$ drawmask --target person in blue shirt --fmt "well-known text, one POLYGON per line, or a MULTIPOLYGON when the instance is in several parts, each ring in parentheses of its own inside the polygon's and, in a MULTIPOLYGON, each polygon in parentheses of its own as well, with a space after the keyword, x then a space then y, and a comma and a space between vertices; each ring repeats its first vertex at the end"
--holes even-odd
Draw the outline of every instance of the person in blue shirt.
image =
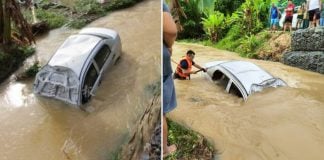
POLYGON ((172 51, 172 47, 177 36, 177 30, 176 25, 170 13, 168 6, 167 6, 164 1, 163 6, 163 60, 163 128, 162 126, 163 134, 163 157, 164 157, 175 152, 177 149, 175 145, 172 145, 168 146, 167 144, 168 130, 167 125, 166 114, 173 110, 177 106, 175 89, 172 74, 171 59, 172 51))
POLYGON ((272 6, 270 10, 270 15, 271 19, 270 26, 270 31, 276 31, 276 28, 279 22, 279 16, 280 12, 278 8, 276 7, 274 3, 272 3, 272 6))

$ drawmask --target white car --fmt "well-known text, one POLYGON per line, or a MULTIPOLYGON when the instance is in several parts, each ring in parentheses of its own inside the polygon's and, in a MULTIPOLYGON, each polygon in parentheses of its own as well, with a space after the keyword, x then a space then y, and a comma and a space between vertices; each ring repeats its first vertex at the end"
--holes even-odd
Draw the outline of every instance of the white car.
POLYGON ((225 88, 226 92, 231 93, 243 98, 246 101, 249 95, 253 94, 255 92, 261 91, 265 88, 272 87, 286 86, 287 85, 284 81, 279 78, 276 78, 271 75, 256 65, 252 63, 244 61, 215 61, 206 63, 204 67, 208 69, 207 74, 210 79, 225 88))
POLYGON ((109 69, 118 61, 121 55, 121 43, 119 35, 116 31, 110 29, 100 28, 87 28, 80 31, 78 34, 68 37, 55 53, 44 67, 37 73, 34 84, 34 92, 43 96, 55 98, 78 106, 89 101, 91 97, 95 95, 95 91, 100 83, 104 73, 109 69))

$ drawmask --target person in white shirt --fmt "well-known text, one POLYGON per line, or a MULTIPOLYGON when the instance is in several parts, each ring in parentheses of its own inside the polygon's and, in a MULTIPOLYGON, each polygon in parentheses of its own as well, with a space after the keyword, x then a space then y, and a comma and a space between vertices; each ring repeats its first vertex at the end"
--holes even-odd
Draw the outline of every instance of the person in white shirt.
POLYGON ((309 20, 311 23, 310 27, 314 27, 319 26, 320 13, 321 9, 321 0, 308 0, 307 3, 309 16, 309 20))

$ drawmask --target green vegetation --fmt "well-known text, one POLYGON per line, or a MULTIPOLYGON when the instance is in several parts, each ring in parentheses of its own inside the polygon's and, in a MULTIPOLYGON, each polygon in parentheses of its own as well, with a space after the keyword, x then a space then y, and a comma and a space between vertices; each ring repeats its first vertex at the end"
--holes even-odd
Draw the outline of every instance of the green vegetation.
POLYGON ((28 77, 34 77, 40 69, 41 67, 39 63, 40 62, 36 62, 25 71, 25 75, 28 77))
POLYGON ((121 160, 122 158, 121 154, 122 148, 120 148, 118 149, 110 155, 110 156, 109 160, 121 160))
POLYGON ((231 1, 219 0, 191 0, 188 4, 183 2, 181 3, 185 13, 188 15, 188 20, 182 17, 181 21, 184 28, 183 32, 179 33, 178 39, 182 40, 187 39, 194 39, 194 41, 201 41, 200 44, 211 46, 236 52, 245 57, 255 58, 257 57, 255 53, 259 47, 271 37, 266 31, 269 20, 269 9, 272 2, 276 2, 283 3, 279 1, 265 0, 235 0, 231 1))
POLYGON ((14 45, 10 46, 6 51, 6 52, 0 49, 0 71, 1 73, 0 78, 0 82, 7 78, 13 71, 17 70, 19 66, 21 66, 24 60, 28 57, 32 55, 35 51, 35 49, 29 46, 23 46, 14 45))
POLYGON ((50 29, 58 28, 62 26, 67 22, 67 18, 63 13, 59 12, 51 11, 52 10, 37 9, 36 11, 36 15, 37 19, 41 20, 42 21, 46 21, 48 24, 50 29))
POLYGON ((209 38, 212 42, 217 42, 218 38, 218 36, 221 32, 222 30, 225 26, 225 19, 224 14, 218 11, 209 11, 206 13, 206 17, 208 18, 202 18, 202 22, 204 30, 207 34, 209 38))
POLYGON ((165 158, 168 160, 183 159, 212 159, 216 153, 210 143, 208 143, 206 139, 198 133, 188 129, 172 121, 168 120, 168 142, 171 144, 176 144, 177 148, 177 151, 173 154, 165 158))
POLYGON ((186 15, 187 15, 187 19, 183 18, 185 17, 180 16, 180 20, 182 23, 183 28, 184 30, 178 34, 178 39, 203 39, 204 37, 205 31, 204 33, 202 22, 201 24, 201 19, 203 15, 202 11, 200 10, 199 5, 200 0, 189 0, 188 4, 183 1, 180 1, 181 6, 183 6, 183 9, 186 15))

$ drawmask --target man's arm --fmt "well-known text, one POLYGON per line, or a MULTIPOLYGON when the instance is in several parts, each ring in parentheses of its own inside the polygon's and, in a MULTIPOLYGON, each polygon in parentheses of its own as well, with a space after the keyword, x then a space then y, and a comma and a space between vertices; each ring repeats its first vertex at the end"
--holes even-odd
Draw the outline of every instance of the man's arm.
POLYGON ((193 66, 194 66, 200 70, 203 70, 204 72, 208 71, 206 69, 195 63, 193 66))
POLYGON ((171 48, 173 44, 176 39, 177 35, 177 31, 176 24, 174 22, 172 17, 170 13, 166 12, 163 12, 163 40, 166 44, 168 48, 171 48))

